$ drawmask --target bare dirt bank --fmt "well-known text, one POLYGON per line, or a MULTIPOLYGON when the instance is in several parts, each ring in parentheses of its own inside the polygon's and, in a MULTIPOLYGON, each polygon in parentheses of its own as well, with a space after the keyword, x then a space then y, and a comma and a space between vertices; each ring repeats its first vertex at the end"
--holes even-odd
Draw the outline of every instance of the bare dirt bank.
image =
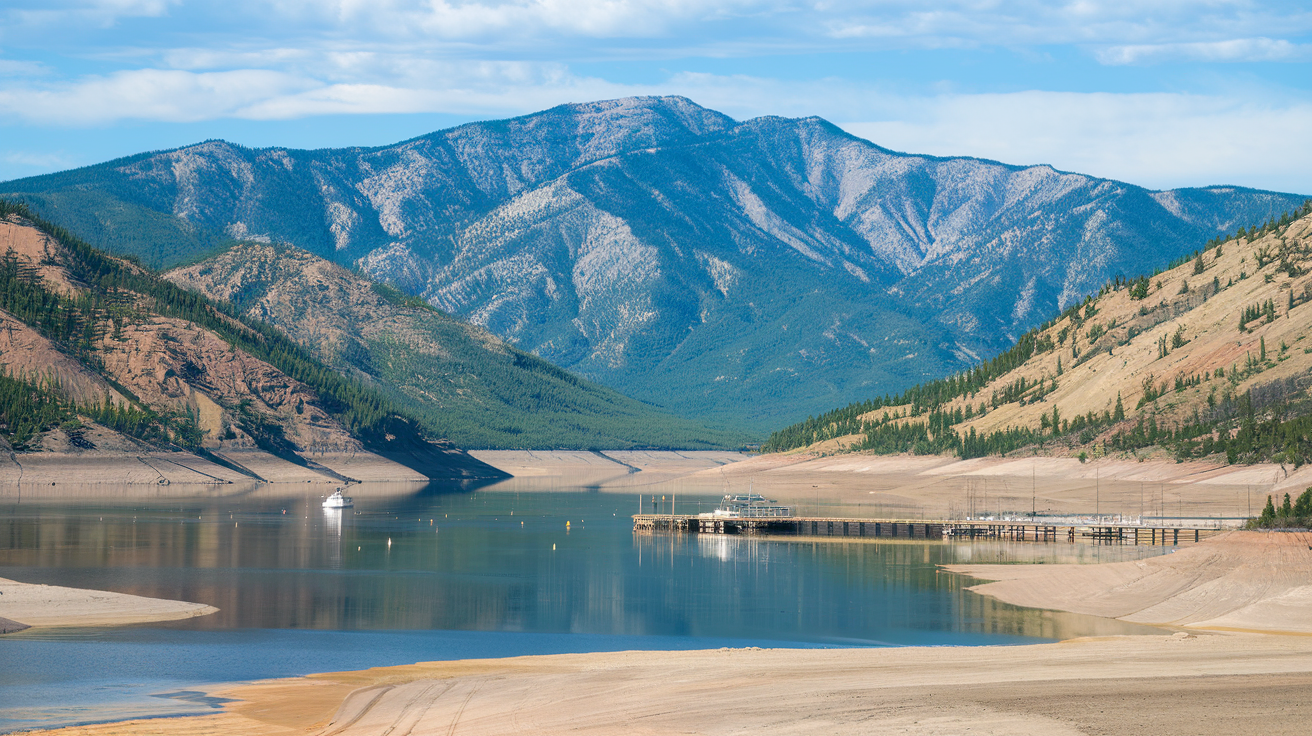
POLYGON ((1049 608, 1149 624, 1209 629, 1234 629, 1271 632, 1312 633, 1312 533, 1231 532, 1196 545, 1182 548, 1171 554, 1137 561, 1094 565, 951 565, 948 570, 993 581, 970 589, 1019 606, 1049 608))
POLYGON ((798 515, 853 516, 896 518, 953 518, 972 511, 985 515, 1005 514, 1142 516, 1166 523, 1237 525, 1244 518, 1259 514, 1267 494, 1298 493, 1312 484, 1312 466, 1301 468, 1268 464, 1227 466, 1208 463, 1104 458, 1082 464, 1078 459, 1053 457, 956 459, 936 456, 819 455, 799 453, 752 456, 727 452, 664 452, 474 451, 471 455, 515 477, 484 489, 524 492, 581 489, 620 493, 715 497, 727 491, 742 492, 749 488, 796 507, 798 515))
POLYGON ((383 734, 672 734, 676 733, 863 734, 867 733, 1053 735, 1118 733, 1138 724, 1161 734, 1304 734, 1308 712, 1303 695, 1312 683, 1312 638, 1251 635, 1207 635, 1187 639, 1163 636, 1080 640, 1028 647, 831 650, 728 650, 587 654, 422 664, 259 683, 218 693, 238 700, 219 715, 65 729, 64 734, 330 734, 348 736, 383 734))
POLYGON ((906 456, 777 454, 758 456, 730 465, 693 474, 681 481, 687 487, 729 484, 735 491, 746 488, 750 480, 758 491, 798 506, 801 514, 812 512, 904 518, 948 518, 965 514, 972 506, 977 513, 1025 514, 1034 511, 1041 515, 1094 514, 1172 519, 1209 520, 1232 524, 1260 512, 1267 494, 1298 493, 1312 484, 1312 468, 1264 464, 1227 466, 1208 463, 1106 458, 1082 463, 1078 459, 1047 457, 958 459, 934 456, 906 456))
POLYGON ((102 591, 24 583, 0 578, 0 622, 5 619, 31 627, 112 626, 183 619, 217 612, 216 608, 202 604, 152 598, 102 591))

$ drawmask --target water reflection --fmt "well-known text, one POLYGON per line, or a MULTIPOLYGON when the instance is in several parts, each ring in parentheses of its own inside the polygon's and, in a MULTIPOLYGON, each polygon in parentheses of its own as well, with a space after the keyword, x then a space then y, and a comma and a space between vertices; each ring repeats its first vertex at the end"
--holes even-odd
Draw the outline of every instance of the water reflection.
MULTIPOLYGON (((1163 548, 993 542, 947 543, 934 541, 635 534, 631 528, 634 498, 609 494, 485 492, 464 484, 353 486, 354 509, 322 509, 325 488, 253 488, 229 495, 141 499, 115 494, 89 503, 74 494, 39 501, 0 494, 0 577, 209 603, 221 609, 216 615, 169 624, 110 630, 32 630, 0 639, 1 730, 107 718, 171 714, 198 705, 152 695, 191 689, 196 683, 254 679, 436 659, 647 648, 662 649, 755 645, 990 644, 1147 631, 1121 622, 1009 606, 964 590, 974 581, 940 570, 944 563, 1113 561, 1162 552, 1163 548)), ((679 494, 679 503, 713 505, 718 497, 679 494)))
POLYGON ((27 503, 5 506, 0 521, 0 576, 209 603, 221 609, 216 615, 170 625, 190 629, 463 630, 751 638, 811 642, 968 643, 989 635, 1059 637, 1131 627, 1006 607, 963 591, 968 582, 936 567, 943 563, 1035 561, 1105 561, 1161 551, 1149 548, 993 543, 956 544, 903 540, 793 540, 756 537, 634 534, 631 528, 632 499, 604 494, 471 492, 462 488, 423 486, 401 490, 355 487, 355 509, 323 509, 317 490, 298 497, 264 495, 156 503, 27 503))
POLYGON ((325 532, 324 541, 329 550, 328 555, 328 566, 332 569, 340 569, 342 565, 342 534, 344 510, 339 508, 322 508, 325 532))

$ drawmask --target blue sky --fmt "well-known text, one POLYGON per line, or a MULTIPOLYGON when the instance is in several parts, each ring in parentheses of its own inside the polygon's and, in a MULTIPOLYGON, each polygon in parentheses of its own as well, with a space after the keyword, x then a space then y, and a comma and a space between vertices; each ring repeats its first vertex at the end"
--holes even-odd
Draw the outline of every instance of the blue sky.
POLYGON ((5 0, 0 5, 0 181, 72 167, 218 137, 249 146, 316 147, 385 144, 466 121, 519 115, 566 102, 645 94, 680 94, 740 119, 762 115, 821 116, 888 148, 919 153, 980 156, 1017 164, 1044 164, 1159 188, 1227 183, 1312 194, 1312 7, 1308 3, 1214 0, 1029 2, 1022 0, 901 1, 627 0, 5 0))

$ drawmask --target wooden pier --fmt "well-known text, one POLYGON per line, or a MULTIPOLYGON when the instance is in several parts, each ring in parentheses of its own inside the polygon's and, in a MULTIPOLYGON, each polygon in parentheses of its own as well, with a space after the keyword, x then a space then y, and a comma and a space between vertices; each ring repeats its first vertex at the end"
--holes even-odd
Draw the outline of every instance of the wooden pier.
POLYGON ((1201 541, 1225 530, 1216 528, 1152 526, 1113 524, 1051 524, 1020 522, 868 519, 812 517, 778 517, 756 518, 708 517, 695 515, 640 514, 633 516, 635 531, 660 532, 872 538, 932 539, 985 539, 1050 543, 1086 542, 1100 544, 1174 546, 1201 541))

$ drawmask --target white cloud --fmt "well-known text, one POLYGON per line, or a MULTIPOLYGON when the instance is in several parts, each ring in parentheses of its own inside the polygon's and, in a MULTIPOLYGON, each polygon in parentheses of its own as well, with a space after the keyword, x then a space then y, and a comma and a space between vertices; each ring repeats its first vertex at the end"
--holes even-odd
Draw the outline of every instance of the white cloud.
MULTIPOLYGON (((641 38, 663 35, 679 24, 767 10, 780 4, 771 0, 349 0, 277 0, 270 5, 274 15, 341 29, 349 29, 357 39, 362 34, 393 38, 426 38, 436 40, 495 40, 558 35, 603 38, 641 38)), ((248 8, 270 9, 269 3, 245 3, 248 8)))
POLYGON ((0 87, 0 118, 20 123, 74 126, 102 125, 127 120, 189 122, 227 118, 256 119, 287 119, 329 114, 383 114, 433 112, 500 115, 527 112, 567 101, 580 101, 645 93, 650 88, 629 86, 572 75, 563 64, 513 62, 436 62, 413 59, 400 84, 329 82, 306 75, 252 69, 214 72, 142 69, 37 86, 28 81, 0 87))
POLYGON ((6 24, 49 29, 57 33, 73 26, 111 27, 123 18, 159 17, 167 14, 171 8, 181 5, 183 0, 6 0, 2 13, 6 24))
POLYGON ((1156 188, 1232 184, 1312 194, 1312 147, 1307 144, 1307 131, 1312 130, 1312 102, 1304 100, 1260 101, 1172 93, 1138 94, 1029 92, 1012 94, 962 95, 904 101, 902 118, 871 122, 847 122, 844 129, 894 150, 949 156, 969 155, 1016 164, 1050 164, 1059 169, 1106 177, 1156 188))
POLYGON ((1114 46, 1098 51, 1096 55, 1100 62, 1109 65, 1121 65, 1151 63, 1167 61, 1237 62, 1302 61, 1312 58, 1312 45, 1292 43, 1282 39, 1258 38, 1246 38, 1207 42, 1114 46))
POLYGON ((272 71, 251 70, 199 73, 171 70, 144 69, 81 79, 75 82, 36 87, 29 84, 0 88, 0 116, 31 123, 74 125, 93 125, 133 119, 159 121, 188 122, 233 116, 244 107, 316 86, 315 82, 272 71))
POLYGON ((835 1, 819 16, 828 34, 837 39, 867 39, 885 43, 925 47, 1090 44, 1114 45, 1186 43, 1249 36, 1280 36, 1303 33, 1312 28, 1312 14, 1304 3, 1278 0, 1145 0, 1129 3, 1118 0, 1082 0, 1054 3, 1037 0, 941 0, 931 3, 897 0, 873 3, 835 1))

